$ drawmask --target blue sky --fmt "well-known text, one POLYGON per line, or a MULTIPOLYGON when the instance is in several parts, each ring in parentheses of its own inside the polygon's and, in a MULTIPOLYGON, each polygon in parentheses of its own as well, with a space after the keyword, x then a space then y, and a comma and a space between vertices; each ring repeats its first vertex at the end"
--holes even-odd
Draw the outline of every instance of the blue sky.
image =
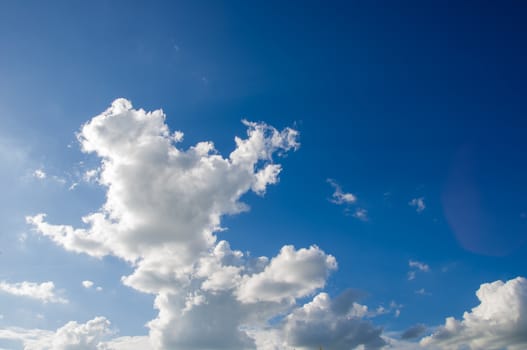
POLYGON ((502 340, 527 331, 500 312, 527 309, 526 269, 527 215, 525 85, 525 8, 521 3, 391 2, 199 2, 53 1, 1 2, 0 7, 0 220, 0 348, 57 349, 61 335, 85 323, 98 340, 75 344, 77 349, 96 349, 104 344, 112 349, 133 349, 129 342, 151 341, 149 347, 163 349, 249 348, 284 349, 382 347, 448 349, 442 339, 449 339, 460 348, 477 349, 476 338, 488 349, 518 349, 527 344, 502 340), (149 120, 163 138, 192 159, 190 148, 202 141, 213 141, 215 150, 199 156, 211 162, 215 154, 232 166, 211 175, 196 165, 194 179, 159 176, 180 169, 155 158, 136 155, 146 143, 139 142, 149 120), (41 227, 25 219, 46 212, 45 223, 95 230, 80 218, 94 212, 107 215, 103 232, 109 232, 112 221, 127 227, 142 221, 141 231, 103 233, 93 248, 69 243, 64 226, 41 227), (232 339, 213 347, 195 339, 215 341, 214 334, 200 331, 202 313, 211 315, 221 303, 231 303, 241 314, 220 316, 233 322, 232 339), (251 141, 251 135, 280 139, 279 144, 265 143, 261 151, 275 156, 258 158, 243 175, 229 155, 236 148, 248 153, 233 141, 236 136, 251 141), (203 283, 200 288, 180 286, 175 279, 169 287, 123 278, 140 272, 140 262, 156 265, 147 277, 161 280, 160 273, 185 274, 194 265, 189 284, 203 283), (198 213, 219 218, 220 226, 207 229, 216 242, 200 242, 202 231, 192 232, 198 213), (221 240, 228 241, 238 264, 206 265, 221 240), (479 314, 486 306, 502 326, 493 340, 482 336, 490 321, 479 314), (250 210, 232 209, 222 197, 230 192, 250 210), (125 120, 112 132, 94 127, 110 118, 125 120), (186 315, 177 297, 200 296, 186 315), (275 312, 249 322, 242 314, 259 312, 259 307, 275 312), (272 164, 282 166, 278 177, 256 172, 272 164), (139 141, 120 153, 126 130, 139 141), (369 307, 367 313, 354 313, 338 301, 369 307), (167 116, 162 126, 145 112, 160 110, 167 116), (371 332, 360 341, 352 335, 357 324, 371 332), (252 265, 259 255, 270 259, 261 271, 252 265), (163 134, 164 128, 185 133, 182 140, 163 134), (403 332, 424 324, 416 337, 402 337, 403 332), (170 316, 165 326, 147 321, 160 320, 164 309, 170 316), (328 330, 308 341, 309 328, 328 330), (195 258, 173 262, 171 256, 188 254, 195 258), (320 307, 320 316, 310 315, 308 305, 320 307), (444 319, 453 316, 459 325, 449 328, 444 319), (121 172, 120 164, 135 164, 138 168, 121 172), (501 295, 509 295, 512 304, 500 305, 501 295), (197 336, 181 337, 189 326, 197 336), (331 334, 336 321, 344 333, 331 334), (183 189, 207 187, 202 194, 183 189), (139 194, 134 203, 127 194, 139 194))

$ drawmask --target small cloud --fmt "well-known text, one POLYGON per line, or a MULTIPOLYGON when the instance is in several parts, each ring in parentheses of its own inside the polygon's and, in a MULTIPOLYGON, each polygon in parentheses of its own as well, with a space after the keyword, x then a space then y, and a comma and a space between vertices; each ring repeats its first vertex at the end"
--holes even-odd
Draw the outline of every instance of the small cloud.
POLYGON ((402 339, 406 340, 419 338, 421 336, 426 332, 427 328, 424 324, 418 324, 411 327, 404 331, 401 335, 401 339, 402 339))
POLYGON ((39 313, 37 315, 36 313, 36 318, 41 320, 45 319, 45 316, 43 314, 39 313))
POLYGON ((417 261, 411 260, 409 260, 409 267, 416 268, 421 271, 425 272, 429 272, 430 270, 430 266, 425 263, 417 261))
POLYGON ((335 180, 331 179, 327 179, 327 181, 330 185, 334 187, 334 192, 330 201, 331 202, 338 205, 346 204, 350 204, 356 202, 356 196, 351 193, 347 193, 343 192, 341 187, 335 180))
POLYGON ((401 312, 400 309, 396 309, 394 313, 394 317, 397 318, 399 317, 401 312))
POLYGON ((184 133, 180 131, 175 131, 173 134, 173 138, 174 142, 182 142, 184 137, 184 133))
POLYGON ((86 280, 82 281, 82 283, 83 287, 88 289, 92 287, 95 284, 91 281, 89 280, 86 280))
POLYGON ((36 169, 33 173, 33 176, 36 178, 41 179, 45 179, 47 175, 44 171, 45 170, 40 169, 36 169))
POLYGON ((357 208, 355 212, 352 216, 360 220, 364 221, 368 221, 368 219, 367 210, 362 208, 357 208))
MULTIPOLYGON (((95 286, 94 282, 89 280, 83 280, 82 283, 83 287, 87 289, 90 289, 95 286)), ((96 286, 94 289, 99 292, 103 290, 104 289, 100 286, 96 286)))
POLYGON ((408 276, 408 280, 414 280, 416 276, 416 272, 414 271, 409 271, 407 275, 408 276))
POLYGON ((409 271, 407 275, 409 281, 410 280, 414 280, 416 276, 417 271, 425 272, 429 272, 430 270, 430 266, 425 263, 413 260, 409 260, 408 264, 411 269, 414 269, 409 271))
POLYGON ((415 198, 411 200, 408 204, 411 206, 416 208, 416 212, 419 213, 423 212, 425 210, 426 206, 424 202, 424 197, 418 197, 420 198, 415 198))
POLYGON ((26 241, 28 237, 28 234, 25 232, 21 232, 23 233, 20 233, 18 237, 18 241, 20 244, 24 244, 26 241))
POLYGON ((432 294, 428 292, 423 288, 420 289, 415 291, 415 294, 421 295, 425 296, 423 295, 430 295, 432 294))
POLYGON ((3 320, 4 318, 4 317, 1 313, 0 315, 0 320, 3 320))
POLYGON ((86 182, 90 182, 96 179, 97 176, 99 171, 98 169, 92 169, 85 172, 83 177, 86 182))

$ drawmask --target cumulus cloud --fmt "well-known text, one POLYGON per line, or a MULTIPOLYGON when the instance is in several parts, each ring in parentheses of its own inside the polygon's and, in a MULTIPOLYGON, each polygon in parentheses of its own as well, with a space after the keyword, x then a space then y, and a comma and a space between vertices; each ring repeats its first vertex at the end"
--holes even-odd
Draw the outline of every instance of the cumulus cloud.
POLYGON ((464 349, 477 350, 481 349, 492 350, 519 350, 527 348, 527 280, 521 276, 506 282, 500 281, 482 284, 476 294, 481 303, 470 311, 465 312, 461 320, 451 317, 447 318, 444 325, 440 327, 431 335, 422 339, 420 343, 422 346, 448 350, 457 350, 464 349))
POLYGON ((279 302, 285 299, 293 299, 309 295, 317 289, 323 287, 330 272, 337 267, 336 259, 332 255, 327 255, 316 246, 312 246, 308 249, 295 250, 293 246, 284 246, 281 250, 278 256, 272 259, 268 266, 260 273, 244 278, 237 292, 238 298, 243 302, 266 301, 274 301, 279 302))
POLYGON ((315 349, 320 346, 327 349, 344 350, 354 349, 362 345, 366 349, 382 349, 386 344, 381 335, 383 329, 375 327, 370 321, 362 319, 367 313, 367 307, 352 301, 344 304, 341 299, 337 306, 326 293, 319 293, 312 301, 297 309, 287 316, 283 328, 283 336, 288 346, 306 350, 315 349), (342 304, 347 306, 342 308, 342 304))
POLYGON ((350 204, 356 202, 356 196, 351 193, 347 193, 343 191, 341 187, 335 180, 331 179, 327 179, 327 182, 334 188, 334 192, 331 197, 330 202, 340 205, 343 204, 350 204))
MULTIPOLYGON (((82 227, 49 223, 44 214, 27 217, 27 221, 39 232, 67 250, 99 257, 114 255, 130 263, 135 268, 131 274, 122 278, 123 283, 139 291, 155 295, 155 307, 159 312, 157 317, 148 323, 151 347, 155 349, 242 349, 255 347, 255 337, 250 336, 269 326, 268 321, 274 317, 288 313, 295 305, 297 299, 311 295, 324 286, 329 275, 337 266, 336 259, 315 246, 298 249, 291 246, 284 246, 276 257, 251 257, 231 248, 227 241, 217 241, 217 233, 222 231, 221 220, 223 216, 237 214, 249 209, 240 197, 251 191, 263 196, 268 185, 277 183, 282 167, 273 161, 276 156, 299 147, 297 131, 287 128, 280 131, 263 123, 242 121, 247 128, 247 138, 235 137, 235 149, 225 158, 216 151, 212 142, 200 142, 186 149, 175 146, 184 137, 181 132, 170 133, 162 110, 150 112, 133 108, 129 100, 117 99, 106 111, 87 122, 77 135, 84 152, 96 154, 101 160, 98 168, 97 183, 106 189, 106 201, 99 210, 84 217, 82 227)), ((121 345, 128 340, 143 341, 138 338, 121 338, 121 345)), ((351 199, 342 193, 341 200, 351 199)))
POLYGON ((5 281, 0 281, 0 291, 13 295, 18 296, 39 300, 45 303, 68 303, 67 299, 61 297, 56 294, 55 286, 53 282, 49 281, 41 283, 30 282, 26 281, 15 283, 9 283, 5 281))
POLYGON ((424 211, 426 208, 425 202, 424 201, 424 197, 420 197, 418 198, 413 198, 408 204, 416 209, 416 212, 420 213, 424 211))
POLYGON ((40 329, 23 329, 14 327, 0 330, 0 339, 16 340, 22 342, 25 350, 109 350, 113 348, 106 346, 105 338, 115 333, 110 328, 110 323, 105 317, 97 317, 83 324, 80 324, 74 321, 69 322, 54 332, 40 329))
POLYGON ((46 222, 44 214, 26 218, 40 232, 68 250, 100 257, 110 253, 133 263, 161 252, 180 257, 180 264, 190 264, 199 253, 207 250, 213 246, 216 240, 214 233, 221 229, 220 222, 223 215, 236 214, 249 209, 239 198, 250 190, 263 195, 267 185, 277 183, 281 165, 273 163, 273 154, 298 148, 297 132, 289 128, 279 131, 263 123, 244 122, 248 129, 246 139, 235 137, 236 149, 225 159, 217 153, 212 142, 200 142, 186 150, 177 148, 165 122, 165 114, 160 110, 149 112, 133 109, 131 103, 124 99, 117 99, 110 108, 84 125, 78 135, 83 151, 96 154, 102 159, 100 168, 99 181, 107 190, 107 199, 100 211, 88 215, 83 218, 87 228, 77 228, 67 225, 53 225, 46 222))

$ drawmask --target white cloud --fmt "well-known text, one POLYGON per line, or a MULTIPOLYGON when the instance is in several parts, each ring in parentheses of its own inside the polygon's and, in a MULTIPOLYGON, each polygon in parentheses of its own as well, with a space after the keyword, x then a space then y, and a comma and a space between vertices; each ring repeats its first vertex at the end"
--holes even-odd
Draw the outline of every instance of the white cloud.
POLYGON ((331 179, 327 179, 327 182, 334 188, 334 192, 330 201, 335 204, 341 205, 342 204, 350 204, 356 202, 356 196, 351 193, 347 193, 343 192, 341 187, 335 180, 331 179))
POLYGON ((179 264, 190 264, 198 254, 212 247, 216 239, 214 233, 220 229, 221 216, 239 213, 248 209, 239 199, 245 193, 251 190, 263 195, 266 185, 277 183, 280 166, 271 162, 273 153, 298 148, 297 131, 287 128, 281 131, 261 123, 243 122, 248 128, 248 139, 235 138, 237 148, 226 158, 218 155, 211 142, 201 142, 186 150, 176 149, 165 121, 165 116, 161 110, 150 112, 133 109, 129 101, 118 98, 104 114, 95 117, 83 126, 78 136, 84 152, 95 153, 102 158, 99 182, 107 188, 107 200, 100 211, 88 215, 83 219, 89 228, 76 228, 65 225, 52 225, 45 222, 43 214, 27 218, 39 232, 69 250, 100 257, 111 254, 132 262, 144 259, 161 251, 180 258, 179 264))
POLYGON ((330 272, 338 267, 335 259, 332 255, 327 255, 316 246, 312 246, 308 249, 295 250, 293 246, 284 246, 281 250, 278 256, 272 259, 262 272, 251 276, 246 276, 242 281, 237 293, 238 298, 243 302, 268 301, 272 301, 279 302, 285 299, 293 299, 306 296, 323 287, 330 272))
POLYGON ((415 268, 419 270, 425 272, 429 272, 430 270, 430 266, 425 263, 413 260, 409 260, 409 267, 415 268))
POLYGON ((45 179, 47 175, 43 169, 37 169, 33 172, 33 176, 36 178, 41 179, 45 179))
POLYGON ((416 208, 416 212, 420 213, 423 212, 426 208, 425 202, 424 201, 424 197, 418 197, 420 198, 415 198, 411 200, 408 204, 411 206, 416 208))
POLYGON ((112 348, 108 346, 104 339, 114 333, 110 328, 110 323, 105 317, 97 317, 81 325, 73 320, 69 322, 55 332, 38 329, 24 329, 14 327, 0 330, 0 339, 16 340, 22 342, 25 350, 111 350, 112 348))
POLYGON ((408 275, 408 280, 414 280, 416 276, 417 271, 426 272, 430 272, 430 268, 428 264, 414 260, 409 260, 408 266, 412 269, 414 269, 408 272, 407 277, 408 275))
POLYGON ((90 182, 96 179, 99 173, 99 169, 90 169, 85 172, 83 177, 84 181, 89 182, 90 182))
POLYGON ((368 221, 368 214, 366 209, 361 208, 357 208, 352 216, 360 220, 364 221, 368 221))
POLYGON ((95 284, 91 281, 89 280, 86 280, 82 281, 82 283, 83 287, 88 289, 89 288, 90 288, 95 284))
POLYGON ((4 281, 0 281, 0 291, 13 295, 25 297, 39 300, 45 303, 67 303, 68 301, 64 298, 57 296, 54 283, 50 281, 41 283, 38 283, 25 281, 17 283, 8 283, 4 281))
POLYGON ((521 350, 527 348, 527 280, 521 276, 506 282, 500 281, 482 284, 476 294, 481 304, 464 313, 462 320, 458 320, 453 317, 448 317, 444 326, 439 327, 433 334, 422 339, 420 343, 424 347, 428 346, 446 350, 464 349, 477 350, 481 349, 490 350, 521 350))
POLYGON ((165 122, 165 116, 161 110, 150 112, 133 109, 129 100, 119 99, 107 110, 84 125, 78 135, 83 151, 97 154, 101 159, 97 183, 106 188, 106 201, 100 210, 83 218, 85 226, 81 228, 65 225, 56 225, 46 222, 44 214, 28 217, 28 221, 39 232, 67 250, 99 257, 113 255, 130 262, 135 271, 121 279, 123 283, 137 290, 156 295, 155 306, 160 314, 148 324, 152 346, 156 349, 231 349, 254 348, 254 340, 248 336, 248 329, 262 329, 270 319, 290 310, 297 298, 306 296, 323 287, 330 272, 336 268, 336 260, 315 246, 298 250, 286 245, 275 258, 251 258, 236 250, 232 250, 226 241, 217 242, 216 233, 222 230, 221 217, 247 211, 249 207, 239 199, 250 190, 263 196, 268 185, 277 183, 281 166, 273 162, 273 155, 299 148, 297 131, 289 128, 279 131, 265 124, 242 121, 248 128, 246 138, 235 137, 236 148, 226 158, 217 153, 212 142, 200 142, 187 149, 179 149, 174 143, 181 140, 183 133, 171 134, 165 122))

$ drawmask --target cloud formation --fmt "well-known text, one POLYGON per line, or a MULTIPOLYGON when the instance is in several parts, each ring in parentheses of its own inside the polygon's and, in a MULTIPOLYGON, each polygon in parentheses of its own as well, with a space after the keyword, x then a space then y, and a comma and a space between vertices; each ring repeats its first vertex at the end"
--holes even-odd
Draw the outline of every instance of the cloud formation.
MULTIPOLYGON (((148 323, 150 349, 250 349, 256 347, 263 332, 286 333, 292 343, 300 342, 295 335, 307 330, 300 325, 324 327, 331 332, 335 326, 341 331, 333 334, 340 344, 380 344, 380 330, 360 318, 365 315, 345 313, 333 320, 334 312, 326 294, 320 295, 304 309, 295 305, 300 298, 311 296, 325 286, 328 277, 337 267, 336 259, 316 246, 298 249, 286 244, 275 257, 252 257, 231 248, 229 242, 217 240, 217 233, 222 231, 221 220, 223 216, 237 214, 249 209, 240 198, 249 191, 264 195, 268 185, 277 183, 282 167, 274 162, 275 156, 298 148, 298 132, 289 128, 278 130, 263 123, 242 121, 247 128, 247 138, 235 137, 235 149, 225 158, 216 151, 212 142, 200 142, 186 149, 177 147, 184 137, 181 132, 170 133, 162 110, 150 112, 133 108, 129 100, 117 99, 106 111, 87 122, 77 133, 83 152, 96 154, 101 160, 98 168, 97 183, 106 189, 106 201, 99 210, 84 217, 84 227, 48 223, 44 213, 28 217, 27 221, 39 232, 67 250, 97 257, 112 255, 129 262, 134 269, 130 275, 122 278, 124 284, 142 292, 155 295, 155 306, 159 315, 148 323), (281 326, 270 324, 269 320, 288 314, 293 315, 281 326), (309 315, 316 305, 325 318, 317 321, 309 315)), ((122 349, 127 341, 144 344, 145 338, 121 337, 118 342, 122 349)), ((336 191, 338 201, 353 202, 351 194, 336 191)))
POLYGON ((424 197, 418 197, 420 198, 415 198, 411 200, 408 204, 413 207, 415 207, 417 213, 419 213, 423 212, 426 208, 425 202, 424 201, 424 197))
POLYGON ((350 204, 356 202, 357 198, 354 194, 350 193, 343 192, 342 188, 341 187, 335 180, 331 179, 327 179, 327 182, 334 188, 334 192, 331 197, 330 202, 340 205, 343 204, 350 204))
POLYGON ((408 266, 412 269, 407 273, 408 280, 413 280, 417 277, 416 276, 417 271, 426 272, 430 272, 430 268, 428 264, 414 260, 409 260, 408 266))
POLYGON ((82 324, 71 321, 58 329, 54 332, 40 329, 33 329, 27 330, 14 327, 0 330, 0 339, 16 340, 22 342, 25 350, 111 350, 112 348, 107 346, 105 339, 114 333, 110 328, 110 323, 105 317, 97 317, 82 324))
POLYGON ((25 281, 16 283, 8 283, 5 281, 0 281, 0 291, 16 296, 19 296, 38 300, 44 303, 67 303, 68 300, 57 295, 56 292, 54 283, 50 281, 39 283, 25 281))
POLYGON ((431 335, 422 339, 420 343, 422 346, 448 350, 459 350, 464 349, 477 350, 481 349, 492 350, 519 350, 527 348, 527 280, 521 276, 506 282, 500 281, 482 284, 476 294, 481 303, 470 311, 463 314, 462 320, 458 320, 453 317, 448 317, 444 325, 440 327, 431 335))

